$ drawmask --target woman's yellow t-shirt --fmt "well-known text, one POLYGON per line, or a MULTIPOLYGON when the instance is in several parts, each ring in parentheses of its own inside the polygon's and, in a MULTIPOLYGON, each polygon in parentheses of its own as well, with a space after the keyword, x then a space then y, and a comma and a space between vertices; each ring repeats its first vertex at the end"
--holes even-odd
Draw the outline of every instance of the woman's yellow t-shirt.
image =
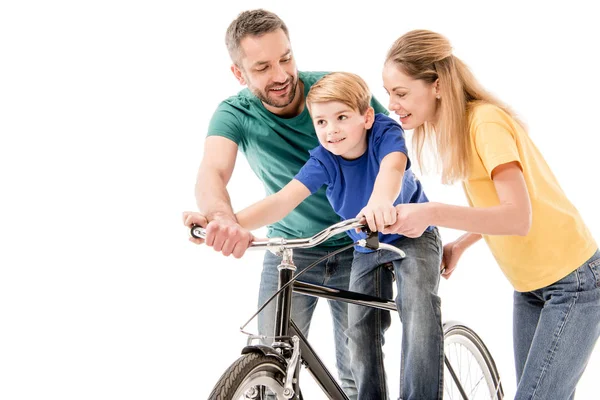
POLYGON ((483 235, 486 241, 503 272, 517 291, 526 292, 547 286, 561 279, 579 267, 592 256, 597 249, 597 245, 577 210, 567 198, 544 159, 526 132, 512 117, 496 106, 489 104, 480 104, 473 107, 470 117, 470 132, 472 152, 470 177, 462 183, 470 205, 474 207, 489 207, 499 205, 499 201, 491 175, 494 168, 502 164, 516 161, 520 164, 529 193, 532 209, 532 226, 527 236, 507 236, 483 235))

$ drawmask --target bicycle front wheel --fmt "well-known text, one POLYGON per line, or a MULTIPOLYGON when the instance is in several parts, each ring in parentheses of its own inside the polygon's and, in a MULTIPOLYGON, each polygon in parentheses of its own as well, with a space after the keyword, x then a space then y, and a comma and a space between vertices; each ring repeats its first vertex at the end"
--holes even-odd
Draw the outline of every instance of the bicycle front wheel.
POLYGON ((250 353, 242 356, 229 367, 221 377, 210 395, 208 400, 236 400, 255 399, 259 400, 264 399, 285 399, 283 394, 286 369, 281 361, 272 356, 267 356, 261 353, 250 353))
POLYGON ((444 324, 444 341, 445 365, 444 388, 444 399, 475 400, 479 399, 492 400, 501 400, 504 396, 500 378, 496 365, 489 351, 479 336, 472 329, 457 323, 444 324))

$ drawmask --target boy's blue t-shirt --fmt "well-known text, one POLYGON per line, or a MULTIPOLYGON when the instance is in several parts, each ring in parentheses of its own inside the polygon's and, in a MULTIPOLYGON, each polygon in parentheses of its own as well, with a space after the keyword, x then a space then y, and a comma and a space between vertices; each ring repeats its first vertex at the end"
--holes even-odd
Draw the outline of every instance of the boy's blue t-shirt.
MULTIPOLYGON (((294 178, 300 181, 314 194, 323 184, 327 186, 326 195, 335 212, 344 220, 354 218, 368 204, 381 163, 384 157, 390 153, 398 151, 408 155, 403 130, 397 122, 383 114, 376 114, 373 126, 367 133, 367 149, 362 156, 354 160, 346 160, 339 156, 332 154, 320 145, 316 148, 310 151, 310 158, 294 178)), ((428 201, 420 183, 410 169, 410 160, 408 160, 400 193, 394 204, 407 203, 422 203, 428 201)), ((385 243, 391 243, 403 236, 394 234, 384 235, 379 232, 379 241, 385 243)), ((352 229, 346 233, 355 241, 366 237, 365 233, 357 233, 352 229)), ((368 249, 355 245, 356 250, 360 252, 371 252, 368 249)))

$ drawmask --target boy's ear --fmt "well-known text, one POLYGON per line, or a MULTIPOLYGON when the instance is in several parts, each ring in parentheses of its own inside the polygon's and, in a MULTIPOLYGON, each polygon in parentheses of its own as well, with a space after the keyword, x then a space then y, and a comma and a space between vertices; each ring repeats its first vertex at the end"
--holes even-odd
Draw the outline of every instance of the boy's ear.
POLYGON ((231 66, 231 70, 235 77, 241 85, 246 85, 246 82, 243 75, 242 71, 237 65, 233 64, 231 66))
POLYGON ((364 118, 365 116, 365 128, 370 130, 374 122, 374 111, 373 107, 369 107, 365 113, 364 118))

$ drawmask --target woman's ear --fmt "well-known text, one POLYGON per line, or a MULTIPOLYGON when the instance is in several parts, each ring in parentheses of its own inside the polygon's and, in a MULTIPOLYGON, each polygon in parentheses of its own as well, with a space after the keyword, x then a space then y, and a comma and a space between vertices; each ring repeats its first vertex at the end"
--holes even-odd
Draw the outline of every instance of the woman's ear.
POLYGON ((437 78, 433 85, 435 97, 439 100, 441 97, 440 87, 439 78, 437 78))
POLYGON ((374 111, 373 107, 368 107, 368 108, 365 113, 364 118, 365 116, 365 128, 370 130, 374 122, 374 111))

